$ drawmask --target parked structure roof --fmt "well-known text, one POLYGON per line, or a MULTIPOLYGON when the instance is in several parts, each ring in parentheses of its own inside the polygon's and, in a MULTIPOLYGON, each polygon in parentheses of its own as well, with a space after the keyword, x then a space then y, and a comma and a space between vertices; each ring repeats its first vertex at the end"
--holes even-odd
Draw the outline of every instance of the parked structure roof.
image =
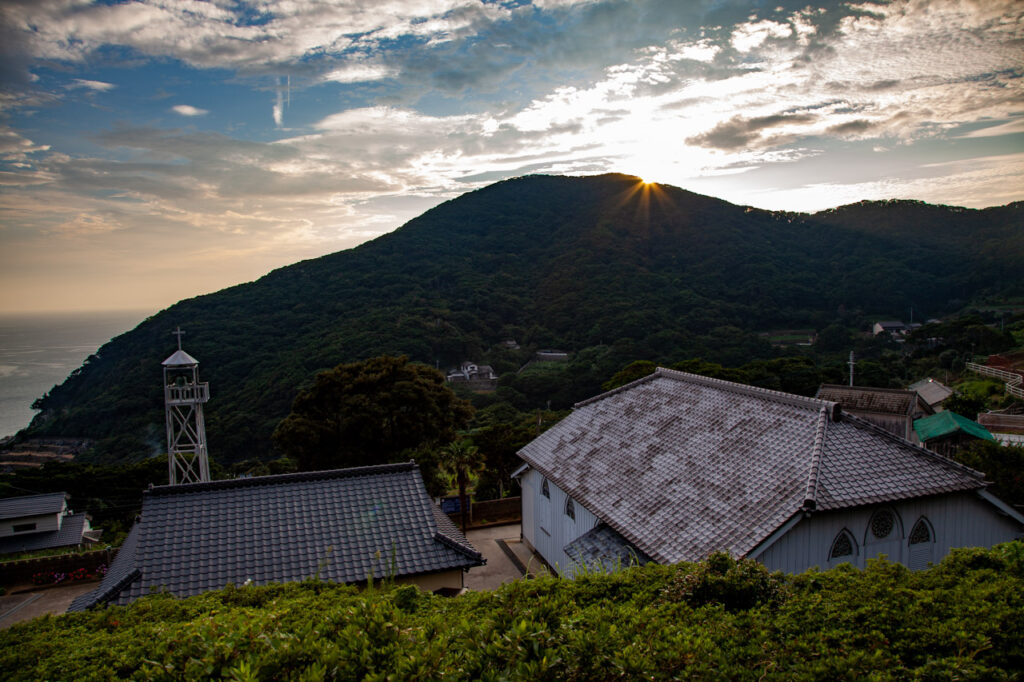
POLYGON ((929 378, 916 382, 908 388, 918 393, 926 403, 934 407, 942 402, 952 394, 953 390, 936 380, 929 378))
POLYGON ((718 549, 744 556, 796 514, 817 509, 834 509, 984 487, 983 475, 915 445, 861 419, 843 413, 836 402, 803 397, 660 368, 654 374, 576 405, 574 412, 519 451, 521 457, 644 554, 661 563, 699 560, 718 549))
POLYGON ((66 500, 69 496, 64 492, 57 492, 8 498, 0 500, 0 520, 6 520, 26 517, 60 513, 64 510, 66 500))
POLYGON ((914 427, 921 441, 925 442, 950 435, 957 432, 962 432, 983 440, 996 440, 987 429, 976 422, 956 413, 949 411, 945 411, 931 416, 915 420, 914 427))
POLYGON ((398 577, 468 568, 484 563, 483 558, 449 520, 436 510, 424 487, 417 465, 408 463, 151 488, 144 494, 141 518, 98 590, 72 604, 72 611, 103 603, 125 604, 156 589, 184 597, 234 584, 298 581, 313 577, 344 583, 362 582, 369 578, 398 577))
POLYGON ((610 572, 633 565, 644 565, 651 560, 643 552, 632 545, 610 527, 603 523, 598 525, 566 546, 565 551, 578 565, 587 567, 588 570, 596 570, 604 572, 610 572))

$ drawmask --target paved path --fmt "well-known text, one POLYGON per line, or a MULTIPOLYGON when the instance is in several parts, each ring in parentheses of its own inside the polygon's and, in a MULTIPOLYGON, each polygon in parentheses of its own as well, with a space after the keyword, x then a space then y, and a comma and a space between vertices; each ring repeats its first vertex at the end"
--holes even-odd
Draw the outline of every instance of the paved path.
POLYGON ((483 554, 487 561, 487 565, 471 568, 465 578, 465 586, 473 591, 493 590, 504 584, 520 579, 527 573, 538 575, 546 573, 542 561, 520 540, 521 526, 519 523, 480 529, 469 530, 466 535, 470 543, 483 554))
POLYGON ((32 592, 21 592, 0 597, 0 629, 5 629, 16 623, 32 619, 45 614, 62 615, 78 595, 97 589, 99 582, 87 582, 58 587, 54 587, 32 592))

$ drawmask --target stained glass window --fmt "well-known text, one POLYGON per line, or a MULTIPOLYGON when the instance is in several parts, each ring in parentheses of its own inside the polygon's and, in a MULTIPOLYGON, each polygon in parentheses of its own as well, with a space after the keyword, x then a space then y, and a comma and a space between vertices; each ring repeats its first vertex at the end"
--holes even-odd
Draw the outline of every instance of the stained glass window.
POLYGON ((833 542, 829 557, 832 559, 854 555, 854 547, 852 538, 846 530, 840 532, 833 542))
POLYGON ((876 538, 881 539, 888 537, 892 533, 895 523, 895 519, 893 513, 889 510, 881 510, 876 512, 872 517, 870 523, 871 532, 876 538))
POLYGON ((909 537, 909 544, 911 545, 931 542, 931 531, 926 521, 922 518, 917 521, 909 537))

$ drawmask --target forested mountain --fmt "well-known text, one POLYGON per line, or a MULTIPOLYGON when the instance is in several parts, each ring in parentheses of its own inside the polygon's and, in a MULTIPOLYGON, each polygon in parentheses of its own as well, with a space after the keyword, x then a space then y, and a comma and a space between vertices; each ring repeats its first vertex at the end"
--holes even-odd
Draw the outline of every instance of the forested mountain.
POLYGON ((618 174, 588 177, 534 176, 505 181, 446 202, 391 233, 355 248, 281 268, 254 282, 177 303, 105 345, 75 373, 37 402, 43 411, 29 428, 32 435, 86 436, 101 440, 96 455, 107 459, 140 458, 162 450, 164 434, 160 362, 175 349, 174 327, 186 329, 185 348, 200 361, 201 377, 212 385, 206 421, 212 456, 224 461, 270 456, 270 432, 287 411, 300 386, 321 369, 381 354, 401 354, 443 369, 464 359, 487 360, 502 372, 516 369, 537 347, 557 347, 574 352, 574 379, 554 400, 558 407, 593 394, 622 363, 637 359, 701 357, 724 363, 769 356, 772 350, 753 332, 780 327, 822 327, 857 310, 899 319, 912 304, 916 315, 936 316, 983 296, 1024 295, 1024 203, 980 211, 910 202, 865 202, 812 215, 761 211, 618 174), (524 349, 515 352, 501 346, 504 339, 515 339, 524 349))

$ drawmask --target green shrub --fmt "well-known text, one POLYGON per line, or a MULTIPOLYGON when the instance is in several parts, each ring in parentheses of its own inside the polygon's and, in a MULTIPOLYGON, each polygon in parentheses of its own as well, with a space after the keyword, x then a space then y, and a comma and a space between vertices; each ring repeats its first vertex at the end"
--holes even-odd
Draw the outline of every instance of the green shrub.
POLYGON ((991 548, 957 550, 935 567, 918 573, 883 560, 872 560, 863 572, 846 565, 825 572, 813 571, 794 576, 774 575, 753 561, 717 554, 698 564, 635 567, 612 575, 590 574, 573 581, 550 578, 518 581, 493 592, 470 593, 450 600, 424 593, 409 585, 385 585, 363 590, 316 581, 283 585, 231 587, 184 600, 160 593, 138 600, 134 605, 38 619, 0 631, 0 668, 9 680, 74 679, 386 680, 689 679, 783 680, 936 679, 1021 680, 1024 663, 1024 547, 1020 541, 991 548))

